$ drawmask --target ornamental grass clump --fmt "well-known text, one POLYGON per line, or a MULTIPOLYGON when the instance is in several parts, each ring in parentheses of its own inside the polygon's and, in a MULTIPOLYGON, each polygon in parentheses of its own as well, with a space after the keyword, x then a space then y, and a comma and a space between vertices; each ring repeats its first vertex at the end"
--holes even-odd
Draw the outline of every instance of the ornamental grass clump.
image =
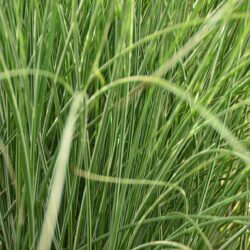
POLYGON ((8 1, 0 0, 0 249, 82 249, 184 249, 249 249, 250 205, 250 151, 250 0, 187 1, 181 0, 130 0, 8 1))

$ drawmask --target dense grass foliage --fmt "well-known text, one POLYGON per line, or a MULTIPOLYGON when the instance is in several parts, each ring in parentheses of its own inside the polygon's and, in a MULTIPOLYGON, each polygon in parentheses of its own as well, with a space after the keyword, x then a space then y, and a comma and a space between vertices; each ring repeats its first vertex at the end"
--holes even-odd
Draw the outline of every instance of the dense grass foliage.
POLYGON ((0 0, 0 249, 136 249, 250 249, 249 233, 250 221, 250 185, 249 181, 250 165, 249 145, 250 141, 250 4, 249 0, 66 0, 26 0, 0 0))

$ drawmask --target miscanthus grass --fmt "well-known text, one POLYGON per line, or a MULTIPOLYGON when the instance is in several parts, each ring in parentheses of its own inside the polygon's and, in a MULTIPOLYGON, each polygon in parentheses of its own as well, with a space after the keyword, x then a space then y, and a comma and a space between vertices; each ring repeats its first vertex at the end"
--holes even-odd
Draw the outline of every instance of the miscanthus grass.
POLYGON ((70 1, 0 0, 0 249, 89 249, 250 249, 249 231, 250 223, 250 152, 250 0, 150 0, 74 0, 70 1))

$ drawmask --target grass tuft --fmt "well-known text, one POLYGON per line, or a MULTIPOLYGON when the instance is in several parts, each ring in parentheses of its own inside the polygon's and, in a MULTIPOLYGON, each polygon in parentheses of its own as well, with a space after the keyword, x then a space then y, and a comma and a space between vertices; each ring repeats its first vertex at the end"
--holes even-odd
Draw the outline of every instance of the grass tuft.
POLYGON ((250 185, 249 181, 250 167, 250 10, 250 0, 187 1, 181 0, 132 0, 10 1, 0 1, 0 249, 10 250, 15 249, 134 249, 250 249, 250 185))

